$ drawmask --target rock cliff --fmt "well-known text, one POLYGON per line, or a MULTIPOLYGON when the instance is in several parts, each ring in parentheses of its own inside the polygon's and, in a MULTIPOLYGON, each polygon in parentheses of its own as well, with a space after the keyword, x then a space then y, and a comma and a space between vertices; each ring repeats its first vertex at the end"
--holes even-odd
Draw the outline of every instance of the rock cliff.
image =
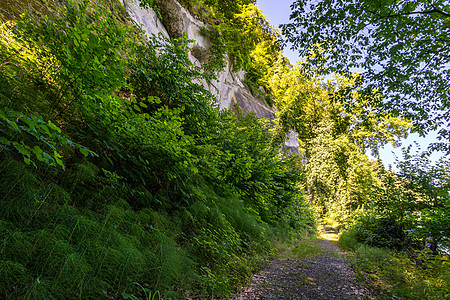
MULTIPOLYGON (((209 42, 201 33, 201 28, 205 26, 204 23, 196 19, 183 7, 175 0, 165 0, 155 1, 161 9, 161 14, 164 21, 160 20, 152 9, 146 9, 139 7, 139 0, 121 0, 131 18, 148 34, 161 34, 166 37, 177 38, 186 35, 188 39, 195 41, 192 47, 193 51, 189 55, 190 60, 195 64, 199 65, 206 60, 211 46, 209 42)), ((220 107, 224 109, 231 108, 235 103, 239 103, 244 112, 254 111, 258 117, 265 117, 271 119, 275 116, 274 111, 267 107, 259 100, 253 97, 245 88, 242 82, 245 75, 244 71, 238 72, 232 72, 229 61, 224 69, 218 76, 218 80, 214 83, 215 87, 210 87, 220 102, 220 107)))
MULTIPOLYGON (((200 65, 207 60, 210 52, 210 42, 201 33, 201 28, 205 26, 203 22, 194 18, 177 0, 155 0, 155 3, 161 8, 162 22, 152 9, 144 9, 139 6, 139 0, 121 0, 127 12, 130 16, 148 35, 153 34, 161 34, 166 37, 174 38, 178 38, 186 35, 189 40, 193 40, 192 50, 189 54, 189 59, 196 65, 200 65)), ((253 96, 244 86, 243 82, 245 75, 245 71, 237 72, 233 72, 229 60, 227 60, 226 66, 223 71, 218 74, 218 78, 214 85, 209 88, 219 100, 221 109, 230 109, 237 103, 244 112, 254 112, 257 117, 271 119, 275 118, 275 112, 253 96)), ((291 132, 286 141, 286 147, 296 152, 298 145, 297 136, 295 132, 291 132)))

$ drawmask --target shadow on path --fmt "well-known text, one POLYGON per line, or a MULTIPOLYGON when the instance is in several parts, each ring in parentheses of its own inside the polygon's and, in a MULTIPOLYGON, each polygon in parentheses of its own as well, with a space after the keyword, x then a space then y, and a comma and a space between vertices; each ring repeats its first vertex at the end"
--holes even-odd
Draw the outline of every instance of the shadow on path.
POLYGON ((253 276, 247 285, 242 289, 240 293, 230 298, 235 300, 242 299, 315 299, 319 300, 336 299, 371 299, 367 289, 359 286, 355 278, 355 275, 346 259, 346 254, 337 246, 335 242, 328 240, 325 236, 319 239, 307 240, 301 242, 289 252, 285 253, 279 258, 268 263, 263 270, 253 276))

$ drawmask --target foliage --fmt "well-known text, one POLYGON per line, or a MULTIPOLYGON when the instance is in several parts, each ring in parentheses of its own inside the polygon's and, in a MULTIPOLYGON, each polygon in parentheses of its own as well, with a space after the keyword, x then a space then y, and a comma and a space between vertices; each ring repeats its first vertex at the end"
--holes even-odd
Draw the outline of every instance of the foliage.
POLYGON ((61 129, 50 121, 46 122, 40 117, 32 115, 26 115, 20 112, 14 111, 7 108, 4 111, 0 109, 0 130, 5 132, 5 136, 0 136, 0 147, 4 150, 9 151, 11 147, 16 149, 23 157, 25 164, 31 164, 36 167, 33 156, 38 160, 52 166, 58 165, 64 167, 61 154, 58 151, 57 146, 71 146, 79 150, 85 156, 96 154, 78 144, 73 142, 68 139, 61 136, 61 129), (28 142, 32 136, 34 141, 28 142), (29 144, 35 144, 33 147, 29 144), (44 150, 40 147, 44 147, 44 150))
POLYGON ((124 85, 126 59, 122 59, 133 44, 134 37, 131 28, 121 24, 108 8, 92 7, 85 1, 80 4, 71 3, 67 6, 64 18, 53 15, 45 16, 39 21, 35 22, 28 12, 18 24, 22 36, 27 40, 29 47, 35 51, 38 60, 47 62, 39 71, 39 79, 43 85, 49 86, 54 94, 48 97, 51 112, 61 115, 75 104, 80 109, 91 110, 90 104, 103 96, 102 91, 107 90, 113 90, 124 85))
POLYGON ((210 50, 210 56, 208 59, 208 64, 204 66, 207 67, 210 65, 217 71, 222 71, 226 66, 226 49, 225 42, 221 33, 217 26, 205 26, 201 28, 201 34, 206 37, 211 44, 210 50))
POLYGON ((9 20, 15 20, 19 19, 24 10, 29 9, 35 12, 38 12, 42 14, 47 14, 51 11, 55 10, 58 4, 51 1, 44 0, 40 1, 31 1, 29 0, 25 1, 5 0, 0 3, 0 22, 6 22, 9 20))
POLYGON ((207 8, 211 10, 210 12, 216 20, 232 19, 236 14, 240 13, 243 6, 256 3, 254 0, 239 0, 235 1, 229 0, 180 0, 179 2, 185 7, 190 10, 193 14, 204 18, 208 16, 204 13, 208 13, 207 8))
POLYGON ((315 230, 315 218, 302 193, 303 174, 296 158, 284 158, 270 140, 270 124, 239 111, 219 112, 214 97, 203 86, 215 79, 211 72, 205 72, 188 61, 189 43, 186 39, 169 40, 153 36, 146 42, 140 30, 126 25, 116 13, 100 3, 69 3, 40 18, 28 11, 17 24, 2 25, 0 44, 0 129, 2 133, 0 157, 0 298, 139 298, 226 297, 262 263, 263 257, 275 253, 271 238, 288 239, 298 233, 315 230), (39 167, 31 168, 21 158, 34 163, 39 167), (63 164, 65 168, 55 168, 52 164, 63 164), (47 164, 39 162, 47 158, 47 164))
POLYGON ((405 253, 401 252, 394 252, 387 249, 382 249, 352 242, 351 233, 344 234, 339 237, 339 245, 343 246, 347 245, 346 249, 353 250, 351 261, 358 278, 366 285, 371 288, 377 299, 391 299, 395 298, 408 299, 446 299, 449 295, 449 291, 447 283, 449 279, 450 273, 448 257, 442 256, 431 257, 427 255, 423 265, 418 265, 407 257, 405 253))
POLYGON ((155 13, 159 19, 163 19, 162 18, 159 8, 154 4, 154 0, 139 0, 139 6, 145 9, 152 9, 155 13))
POLYGON ((260 10, 254 4, 249 4, 240 7, 232 17, 225 18, 218 24, 211 24, 202 29, 202 34, 206 36, 211 43, 211 60, 219 63, 219 67, 223 69, 224 60, 228 54, 234 71, 245 70, 253 74, 247 80, 255 84, 268 86, 266 81, 265 84, 257 82, 265 77, 268 69, 273 61, 272 57, 276 57, 280 51, 279 42, 281 37, 277 29, 271 26, 260 10))
MULTIPOLYGON (((315 233, 317 206, 330 215, 334 213, 342 220, 347 220, 355 208, 375 211, 374 217, 363 222, 370 238, 388 244, 398 231, 396 225, 408 230, 419 224, 432 232, 445 223, 449 165, 431 170, 441 175, 433 177, 418 163, 405 164, 401 176, 375 169, 363 154, 368 149, 374 150, 388 142, 395 143, 409 128, 407 120, 390 114, 377 115, 373 103, 382 101, 380 94, 365 95, 359 92, 362 84, 358 77, 347 80, 339 78, 324 85, 305 65, 291 69, 278 47, 278 34, 254 5, 248 2, 200 1, 193 4, 206 5, 218 23, 208 32, 216 37, 218 56, 229 53, 238 67, 248 67, 247 84, 270 92, 279 112, 276 126, 251 114, 245 114, 237 107, 230 111, 218 111, 217 101, 205 87, 216 80, 214 72, 197 67, 187 57, 190 42, 184 38, 170 40, 153 36, 146 40, 141 30, 126 24, 121 13, 102 3, 70 2, 41 16, 26 12, 20 21, 1 25, 0 46, 0 219, 0 298, 152 298, 227 297, 259 267, 265 256, 275 254, 274 241, 289 241, 305 233, 315 233), (300 137, 302 155, 286 155, 281 148, 283 135, 290 129, 296 129, 300 137), (372 209, 376 203, 386 203, 386 211, 372 209), (387 235, 379 229, 388 224, 394 229, 387 235), (388 191, 393 186, 399 187, 394 198, 388 191), (431 216, 441 211, 440 219, 431 216)), ((414 231, 420 238, 429 231, 414 231)))
POLYGON ((240 12, 240 10, 243 6, 248 5, 254 4, 256 1, 252 0, 219 0, 204 0, 206 5, 213 7, 217 12, 225 17, 225 18, 230 19, 240 12))
POLYGON ((347 235, 353 235, 357 242, 366 244, 373 247, 393 249, 394 250, 401 250, 405 248, 406 244, 406 235, 400 225, 394 219, 384 218, 375 218, 374 216, 366 215, 359 218, 354 225, 347 229, 347 235))
MULTIPOLYGON (((231 1, 189 0, 179 1, 193 15, 202 20, 206 24, 201 29, 201 34, 207 38, 211 45, 206 52, 198 53, 202 58, 203 68, 215 72, 220 72, 227 66, 228 58, 233 71, 245 70, 247 73, 245 83, 254 96, 271 106, 273 104, 268 79, 273 62, 281 53, 280 43, 281 37, 279 31, 270 24, 260 10, 254 5, 253 1, 231 1), (260 92, 262 87, 265 92, 260 92)), ((170 13, 170 5, 155 2, 160 6, 170 13)), ((192 53, 196 56, 196 51, 195 47, 192 53)))
MULTIPOLYGON (((8 264, 25 269, 22 277, 10 276, 11 285, 2 285, 2 295, 14 298, 34 297, 39 298, 61 297, 68 298, 77 295, 88 298, 93 298, 113 296, 130 289, 136 290, 131 282, 150 282, 154 288, 173 289, 181 284, 192 269, 192 262, 187 254, 175 242, 173 238, 163 233, 165 225, 158 220, 164 220, 165 216, 149 210, 133 211, 126 201, 120 198, 120 190, 108 188, 105 184, 99 196, 99 191, 91 192, 92 185, 98 185, 101 178, 94 172, 86 177, 85 168, 66 171, 68 177, 76 179, 71 187, 68 181, 63 186, 53 183, 47 184, 39 179, 22 165, 14 161, 2 160, 2 172, 8 171, 1 181, 2 222, 1 226, 2 254, 2 264, 8 264), (88 202, 99 206, 101 202, 105 203, 99 211, 74 206, 88 202), (70 187, 78 189, 76 193, 70 193, 70 187)), ((54 181, 53 175, 42 179, 54 181)))
POLYGON ((217 108, 217 100, 213 98, 211 92, 204 88, 203 81, 210 84, 214 76, 207 72, 203 72, 201 68, 193 64, 187 57, 189 41, 183 38, 170 41, 160 36, 152 36, 144 45, 138 46, 137 52, 138 58, 132 63, 132 72, 129 81, 133 91, 139 102, 154 97, 160 98, 148 108, 143 110, 147 112, 166 106, 170 109, 182 109, 183 113, 186 117, 184 121, 184 128, 187 133, 193 135, 206 135, 205 128, 214 127, 215 108, 217 108))
POLYGON ((63 134, 61 129, 50 120, 46 121, 40 116, 8 108, 9 104, 22 110, 36 109, 36 101, 30 100, 43 95, 36 91, 36 86, 41 84, 37 74, 40 68, 46 68, 50 60, 39 58, 40 52, 32 47, 21 37, 13 34, 13 23, 9 22, 0 25, 0 55, 2 62, 0 69, 0 84, 3 90, 0 96, 0 100, 4 109, 0 109, 0 121, 1 131, 5 134, 0 139, 2 149, 8 151, 15 148, 23 157, 25 163, 36 166, 35 158, 39 161, 53 166, 57 165, 64 167, 61 152, 63 147, 78 149, 84 156, 96 154, 83 146, 70 140, 63 134), (14 88, 20 84, 21 89, 14 88))
POLYGON ((416 204, 415 208, 410 214, 412 225, 408 232, 414 239, 424 240, 428 237, 433 237, 438 240, 445 246, 449 246, 450 225, 449 196, 450 187, 449 160, 444 157, 432 164, 428 152, 419 152, 420 150, 415 154, 411 154, 411 146, 403 150, 403 161, 397 161, 397 166, 399 169, 398 175, 406 182, 405 187, 413 191, 411 202, 416 204))
POLYGON ((423 134, 434 129, 441 128, 439 135, 442 141, 435 147, 448 151, 448 130, 445 126, 449 121, 449 82, 450 70, 446 67, 449 62, 448 51, 450 23, 450 7, 446 1, 437 0, 431 1, 416 0, 412 1, 358 1, 324 0, 322 1, 295 1, 292 6, 291 23, 282 26, 283 34, 303 56, 326 72, 336 72, 345 73, 356 68, 363 70, 368 91, 378 90, 388 98, 383 107, 395 112, 401 112, 413 120, 417 130, 423 134))
POLYGON ((377 180, 372 183, 369 200, 363 208, 356 213, 356 217, 352 224, 341 236, 342 244, 354 249, 357 243, 363 243, 367 245, 400 250, 407 247, 422 250, 427 238, 432 237, 439 242, 438 250, 445 252, 446 247, 448 247, 448 167, 444 159, 434 166, 430 161, 427 152, 411 155, 411 146, 403 150, 403 161, 397 162, 398 172, 386 171, 379 162, 373 165, 377 180))
POLYGON ((239 70, 241 69, 248 70, 252 67, 256 67, 254 59, 252 62, 252 53, 257 50, 257 45, 267 51, 273 53, 275 49, 279 49, 278 42, 280 38, 278 31, 271 26, 258 8, 252 4, 243 7, 241 12, 235 15, 232 19, 226 20, 217 26, 224 38, 226 51, 232 61, 234 70, 239 70))
POLYGON ((401 162, 397 161, 398 172, 387 171, 379 164, 374 164, 377 180, 371 187, 371 196, 364 211, 377 219, 388 218, 394 220, 408 236, 409 242, 416 247, 422 248, 426 238, 431 237, 440 240, 442 245, 448 245, 448 201, 448 164, 443 157, 437 164, 431 163, 428 152, 411 154, 411 146, 403 150, 403 158, 401 162))
POLYGON ((273 71, 279 58, 283 61, 286 66, 290 64, 282 54, 279 42, 281 36, 278 31, 272 28, 271 30, 272 34, 272 38, 263 40, 259 42, 251 53, 251 64, 247 69, 247 73, 245 77, 244 85, 249 89, 256 98, 262 100, 267 106, 272 107, 274 106, 273 92, 270 84, 273 71))
MULTIPOLYGON (((360 82, 357 76, 350 80, 338 77, 333 81, 323 84, 319 78, 308 74, 306 67, 300 64, 291 71, 280 59, 277 63, 271 83, 275 98, 278 111, 276 132, 273 139, 275 143, 284 138, 290 129, 297 131, 301 151, 306 163, 306 188, 310 196, 310 201, 321 207, 324 213, 333 213, 335 218, 343 221, 352 215, 352 211, 365 204, 370 199, 370 187, 375 178, 370 164, 364 153, 369 149, 376 154, 378 147, 389 142, 395 144, 398 139, 406 134, 410 126, 407 120, 388 114, 377 114, 367 97, 359 92, 360 82)), ((369 97, 379 98, 378 93, 369 97)))

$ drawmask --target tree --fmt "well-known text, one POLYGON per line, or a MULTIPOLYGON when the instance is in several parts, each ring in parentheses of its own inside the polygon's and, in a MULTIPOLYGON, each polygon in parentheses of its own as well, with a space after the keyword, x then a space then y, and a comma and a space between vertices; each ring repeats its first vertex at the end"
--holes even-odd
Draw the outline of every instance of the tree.
POLYGON ((239 1, 233 0, 204 0, 205 4, 210 6, 213 7, 216 12, 226 18, 229 19, 233 18, 234 15, 240 13, 242 9, 242 7, 246 5, 255 3, 255 1, 253 0, 237 0, 239 1))
POLYGON ((379 92, 372 95, 366 95, 359 92, 360 82, 358 75, 350 79, 338 77, 325 83, 318 77, 309 75, 305 72, 306 65, 298 65, 291 70, 280 61, 276 65, 271 83, 276 102, 277 112, 277 123, 274 136, 275 141, 281 140, 290 129, 297 131, 300 147, 300 151, 307 163, 305 167, 307 189, 310 195, 310 202, 315 204, 322 208, 324 213, 332 214, 336 218, 343 219, 350 216, 353 210, 367 202, 369 190, 373 176, 370 163, 365 155, 366 151, 370 149, 376 154, 378 148, 387 143, 396 144, 398 138, 405 136, 410 126, 407 120, 388 113, 379 114, 371 104, 370 98, 380 98, 379 92))
POLYGON ((379 90, 387 97, 383 104, 383 108, 396 113, 402 112, 413 119, 417 131, 424 135, 429 131, 440 128, 439 139, 448 141, 435 144, 434 148, 450 152, 450 131, 447 126, 450 120, 450 5, 445 0, 414 0, 410 1, 374 0, 351 1, 347 0, 315 0, 301 1, 297 0, 292 5, 291 23, 281 26, 284 35, 300 53, 324 72, 335 72, 344 73, 354 69, 363 70, 367 91, 379 90))
POLYGON ((218 27, 222 35, 225 46, 226 53, 230 56, 235 70, 245 69, 246 70, 251 69, 254 65, 252 62, 252 54, 257 48, 259 44, 265 47, 268 51, 275 52, 279 49, 278 42, 280 35, 278 31, 270 25, 260 10, 254 4, 249 4, 242 7, 240 13, 235 15, 232 19, 224 20, 218 27))
POLYGON ((424 239, 431 236, 437 239, 441 239, 440 243, 448 246, 450 242, 450 160, 446 157, 442 157, 440 160, 433 164, 430 158, 430 154, 426 152, 420 152, 420 146, 415 154, 411 152, 412 147, 402 149, 402 160, 396 159, 396 165, 399 170, 397 175, 406 183, 404 186, 411 191, 410 207, 416 208, 410 214, 410 219, 414 221, 410 234, 414 237, 424 239))

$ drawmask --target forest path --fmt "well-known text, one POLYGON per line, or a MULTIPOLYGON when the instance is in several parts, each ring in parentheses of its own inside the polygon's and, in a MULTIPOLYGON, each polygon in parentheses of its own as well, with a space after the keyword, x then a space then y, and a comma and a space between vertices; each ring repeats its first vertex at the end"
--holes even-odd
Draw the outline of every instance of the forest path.
POLYGON ((360 286, 357 282, 355 275, 346 258, 346 253, 336 245, 337 237, 334 233, 324 233, 318 238, 302 240, 291 249, 279 255, 277 259, 271 261, 259 272, 253 275, 248 283, 239 293, 230 298, 236 300, 253 299, 312 299, 316 300, 341 299, 371 299, 369 290, 360 286))

